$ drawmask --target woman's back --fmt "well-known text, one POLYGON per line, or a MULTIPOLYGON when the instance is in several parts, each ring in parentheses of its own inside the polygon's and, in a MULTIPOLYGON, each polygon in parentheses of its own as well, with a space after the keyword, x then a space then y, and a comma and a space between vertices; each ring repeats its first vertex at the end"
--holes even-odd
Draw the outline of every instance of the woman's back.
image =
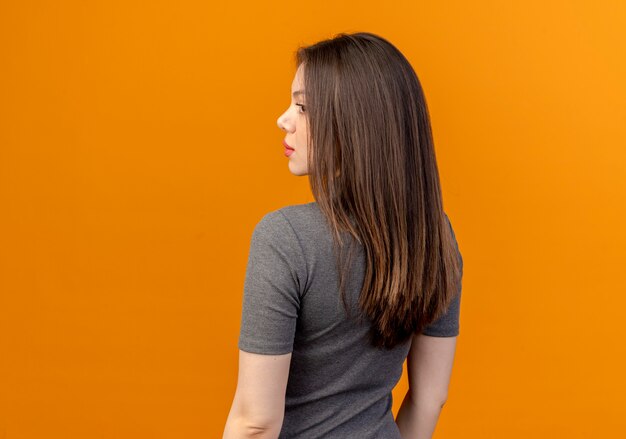
MULTIPOLYGON (((365 271, 364 257, 361 246, 357 245, 352 272, 347 277, 346 296, 352 309, 352 318, 347 317, 340 296, 331 234, 317 202, 284 207, 266 214, 256 226, 252 238, 245 281, 239 348, 244 351, 263 354, 279 354, 292 353, 285 403, 285 413, 280 438, 401 438, 392 413, 392 390, 401 377, 403 364, 411 346, 411 339, 389 350, 375 348, 369 344, 368 335, 370 323, 368 319, 358 320, 358 299, 365 271)), ((460 295, 458 295, 443 316, 427 327, 422 334, 435 336, 458 336, 460 295)))

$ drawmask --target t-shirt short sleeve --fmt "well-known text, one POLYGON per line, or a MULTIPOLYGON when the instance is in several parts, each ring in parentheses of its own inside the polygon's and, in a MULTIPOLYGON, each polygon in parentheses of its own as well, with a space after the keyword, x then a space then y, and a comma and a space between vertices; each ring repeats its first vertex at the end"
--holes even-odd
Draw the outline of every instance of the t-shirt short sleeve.
POLYGON ((300 307, 300 299, 306 280, 306 264, 298 238, 287 218, 279 209, 268 213, 257 223, 252 235, 244 283, 240 332, 238 346, 241 350, 254 353, 278 355, 292 352, 298 314, 300 307))
MULTIPOLYGON (((434 321, 425 327, 421 333, 424 335, 442 337, 451 337, 459 335, 460 302, 461 300, 461 289, 459 286, 459 290, 453 299, 450 303, 448 308, 444 314, 434 321)), ((450 222, 448 216, 444 213, 447 222, 451 230, 460 261, 461 277, 463 272, 463 259, 458 246, 455 235, 450 222)))

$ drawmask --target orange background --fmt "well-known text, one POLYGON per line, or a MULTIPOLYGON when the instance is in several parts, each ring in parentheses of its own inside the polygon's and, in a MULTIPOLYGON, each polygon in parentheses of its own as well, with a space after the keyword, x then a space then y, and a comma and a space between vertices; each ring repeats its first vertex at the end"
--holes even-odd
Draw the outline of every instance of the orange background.
MULTIPOLYGON (((307 179, 289 174, 276 119, 288 106, 295 48, 341 32, 370 31, 389 39, 408 57, 421 79, 430 107, 445 204, 464 256, 464 289, 460 334, 449 397, 435 434, 437 438, 616 438, 626 430, 625 256, 626 234, 626 9, 624 1, 567 1, 341 2, 211 2, 201 1, 1 2, 0 12, 0 438, 220 438, 236 385, 238 335, 244 273, 252 229, 264 213, 286 205, 312 201, 307 179)), ((394 414, 407 387, 405 376, 394 391, 394 414)))

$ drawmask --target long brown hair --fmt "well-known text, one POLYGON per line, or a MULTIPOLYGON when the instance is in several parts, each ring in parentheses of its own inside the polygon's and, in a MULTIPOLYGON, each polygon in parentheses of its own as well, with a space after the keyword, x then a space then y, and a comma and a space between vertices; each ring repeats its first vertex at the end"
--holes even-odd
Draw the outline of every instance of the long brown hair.
POLYGON ((362 246, 366 262, 365 275, 359 298, 360 311, 371 319, 370 341, 375 347, 393 348, 442 315, 460 288, 462 272, 462 259, 448 218, 444 211, 428 110, 419 79, 408 61, 398 49, 385 39, 372 33, 360 32, 351 34, 341 33, 312 45, 298 48, 295 54, 296 67, 303 65, 303 78, 309 129, 308 150, 308 174, 313 196, 331 227, 342 299, 346 312, 350 314, 345 295, 346 275, 351 267, 354 249, 352 237, 362 246))

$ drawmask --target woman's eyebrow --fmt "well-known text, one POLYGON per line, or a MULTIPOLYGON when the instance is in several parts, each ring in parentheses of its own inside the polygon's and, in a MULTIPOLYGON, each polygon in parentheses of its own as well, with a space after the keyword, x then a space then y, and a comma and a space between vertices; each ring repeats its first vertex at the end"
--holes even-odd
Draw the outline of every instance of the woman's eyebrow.
POLYGON ((292 93, 292 96, 295 97, 298 95, 305 95, 304 90, 297 90, 292 93))

